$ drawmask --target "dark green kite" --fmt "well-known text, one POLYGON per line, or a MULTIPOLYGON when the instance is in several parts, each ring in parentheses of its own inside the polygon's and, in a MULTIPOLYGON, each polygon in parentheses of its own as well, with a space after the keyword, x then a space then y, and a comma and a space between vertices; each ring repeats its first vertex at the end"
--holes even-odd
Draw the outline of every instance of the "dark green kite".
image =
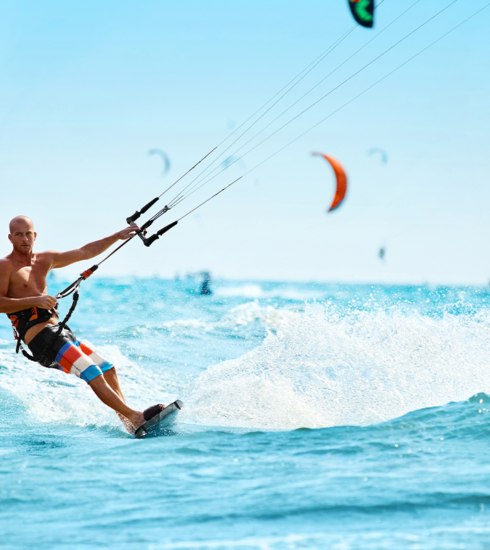
POLYGON ((349 5, 353 16, 357 23, 365 27, 371 28, 373 24, 374 0, 349 0, 349 5))

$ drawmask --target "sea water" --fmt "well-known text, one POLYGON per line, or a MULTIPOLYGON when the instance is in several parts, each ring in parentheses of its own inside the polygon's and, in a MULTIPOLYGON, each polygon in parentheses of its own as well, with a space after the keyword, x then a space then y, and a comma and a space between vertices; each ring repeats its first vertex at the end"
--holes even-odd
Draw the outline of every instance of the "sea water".
MULTIPOLYGON (((115 365, 128 403, 138 409, 179 398, 185 405, 175 424, 160 437, 135 440, 83 381, 55 370, 44 369, 17 355, 7 317, 0 325, 0 548, 7 549, 247 549, 473 549, 490 548, 490 308, 490 292, 484 288, 457 288, 213 281, 213 295, 200 296, 198 280, 106 279, 96 276, 82 285, 80 303, 69 324, 80 339, 88 340, 115 365)), ((50 294, 55 294, 67 281, 50 280, 50 294)), ((61 304, 65 313, 70 299, 61 304)))

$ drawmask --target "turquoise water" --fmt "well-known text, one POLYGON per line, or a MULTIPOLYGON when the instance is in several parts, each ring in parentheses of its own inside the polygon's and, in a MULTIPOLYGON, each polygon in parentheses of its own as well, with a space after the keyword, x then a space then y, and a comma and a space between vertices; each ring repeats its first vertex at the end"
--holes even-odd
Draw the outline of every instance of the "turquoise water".
MULTIPOLYGON (((231 282, 213 282, 214 295, 199 297, 197 280, 106 279, 94 277, 83 286, 81 302, 69 325, 80 338, 89 340, 116 365, 128 403, 140 408, 181 398, 185 406, 168 436, 134 440, 81 380, 31 364, 16 356, 7 318, 0 326, 0 476, 0 548, 5 549, 227 549, 452 549, 489 548, 490 473, 488 411, 490 407, 490 293, 486 289, 231 282)), ((55 278, 50 285, 51 295, 66 285, 55 278)))

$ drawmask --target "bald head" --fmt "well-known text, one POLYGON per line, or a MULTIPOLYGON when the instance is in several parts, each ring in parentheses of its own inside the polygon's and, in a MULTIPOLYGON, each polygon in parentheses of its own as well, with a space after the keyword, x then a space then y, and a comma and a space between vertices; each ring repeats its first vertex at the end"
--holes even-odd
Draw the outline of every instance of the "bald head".
POLYGON ((26 216, 20 215, 15 217, 10 221, 9 226, 10 234, 14 234, 17 231, 25 232, 26 231, 34 231, 34 225, 32 220, 26 216))
POLYGON ((9 226, 10 233, 9 233, 8 237, 12 244, 14 249, 14 253, 24 256, 30 256, 33 251, 33 246, 37 236, 34 230, 34 225, 32 221, 29 217, 20 215, 22 216, 17 216, 10 221, 9 226))

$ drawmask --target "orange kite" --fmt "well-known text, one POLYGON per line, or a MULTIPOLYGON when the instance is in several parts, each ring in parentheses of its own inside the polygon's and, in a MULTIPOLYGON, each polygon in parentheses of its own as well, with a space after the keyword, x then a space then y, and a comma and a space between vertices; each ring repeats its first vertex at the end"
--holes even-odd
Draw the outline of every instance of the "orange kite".
POLYGON ((347 190, 347 176, 344 169, 338 160, 330 156, 320 153, 311 153, 315 156, 320 156, 324 158, 329 162, 333 169, 336 177, 336 183, 337 183, 335 195, 331 205, 327 212, 331 212, 340 206, 345 197, 347 190))

